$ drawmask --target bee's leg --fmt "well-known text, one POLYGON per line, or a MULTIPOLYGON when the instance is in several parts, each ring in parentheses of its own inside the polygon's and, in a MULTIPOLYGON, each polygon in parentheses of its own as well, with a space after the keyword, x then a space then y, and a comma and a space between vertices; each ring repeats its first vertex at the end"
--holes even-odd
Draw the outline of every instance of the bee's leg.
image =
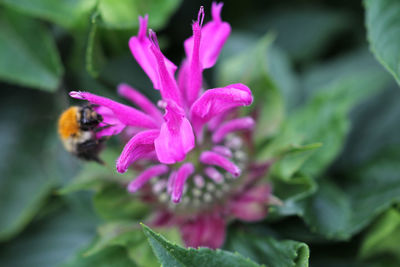
POLYGON ((77 149, 77 153, 76 153, 78 157, 85 160, 94 161, 98 162, 100 164, 104 165, 105 163, 100 159, 98 155, 100 151, 102 146, 100 145, 106 140, 102 138, 100 139, 95 139, 86 141, 78 145, 77 149))
POLYGON ((93 131, 93 132, 97 133, 114 125, 108 124, 107 125, 95 128, 93 131))

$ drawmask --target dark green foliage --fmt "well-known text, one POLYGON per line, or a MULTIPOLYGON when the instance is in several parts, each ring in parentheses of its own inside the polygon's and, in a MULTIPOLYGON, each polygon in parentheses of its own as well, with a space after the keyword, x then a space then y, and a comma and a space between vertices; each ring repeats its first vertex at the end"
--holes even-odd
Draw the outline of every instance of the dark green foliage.
POLYGON ((250 86, 254 96, 254 104, 241 112, 248 114, 258 114, 255 133, 254 161, 275 160, 266 178, 273 185, 273 194, 284 204, 271 206, 266 220, 255 223, 228 222, 226 242, 221 250, 183 248, 178 229, 149 228, 139 223, 151 224, 152 208, 126 190, 126 185, 138 174, 131 170, 122 175, 115 171, 115 161, 123 148, 121 139, 112 137, 101 157, 107 164, 80 163, 63 149, 57 137, 57 117, 64 108, 77 102, 70 101, 66 93, 72 90, 85 90, 121 101, 114 88, 121 82, 129 83, 156 103, 160 95, 132 57, 128 44, 129 38, 138 32, 138 15, 149 14, 149 27, 156 30, 163 53, 178 66, 184 54, 182 43, 191 33, 191 21, 196 18, 199 6, 204 5, 208 22, 211 2, 167 0, 0 0, 0 266, 228 266, 309 266, 366 266, 400 266, 398 241, 400 237, 400 90, 400 1, 394 0, 336 1, 226 1, 221 17, 232 24, 232 33, 214 70, 205 70, 205 89, 240 82, 250 86))

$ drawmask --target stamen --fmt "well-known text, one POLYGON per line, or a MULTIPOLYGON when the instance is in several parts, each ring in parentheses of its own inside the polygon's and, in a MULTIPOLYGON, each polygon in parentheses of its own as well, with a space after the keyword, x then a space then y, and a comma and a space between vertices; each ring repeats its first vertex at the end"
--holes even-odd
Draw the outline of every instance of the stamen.
POLYGON ((157 37, 155 32, 151 29, 149 29, 149 38, 152 44, 158 49, 160 49, 157 37))
POLYGON ((200 27, 202 27, 205 14, 204 13, 204 7, 202 6, 201 5, 198 13, 197 23, 198 22, 200 27))
POLYGON ((233 149, 240 149, 243 143, 241 139, 242 138, 240 138, 236 136, 235 136, 231 138, 226 141, 225 145, 230 148, 233 149))
POLYGON ((200 197, 202 193, 202 191, 196 188, 195 187, 192 191, 193 196, 198 197, 200 197))
POLYGON ((164 203, 168 201, 169 197, 169 196, 168 194, 164 192, 165 193, 160 194, 158 200, 159 198, 159 201, 164 203))
POLYGON ((240 161, 243 161, 247 160, 247 156, 245 152, 241 150, 237 150, 239 151, 236 151, 234 155, 236 159, 240 161))
POLYGON ((211 202, 212 201, 212 197, 211 194, 207 193, 205 193, 203 197, 204 201, 207 202, 211 202))
POLYGON ((212 192, 216 189, 215 184, 213 183, 207 183, 206 187, 207 191, 212 192))
POLYGON ((156 194, 160 193, 162 191, 167 187, 167 181, 164 179, 157 181, 153 186, 153 192, 156 194))
POLYGON ((205 183, 203 178, 202 176, 197 174, 197 175, 194 176, 194 181, 195 185, 199 188, 203 188, 205 183))
POLYGON ((158 100, 157 102, 157 106, 161 109, 165 110, 167 106, 167 102, 163 100, 158 100))

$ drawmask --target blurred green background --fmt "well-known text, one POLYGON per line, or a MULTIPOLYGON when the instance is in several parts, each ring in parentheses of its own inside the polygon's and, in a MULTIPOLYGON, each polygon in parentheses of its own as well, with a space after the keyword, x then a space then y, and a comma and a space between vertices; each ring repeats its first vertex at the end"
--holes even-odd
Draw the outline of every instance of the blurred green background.
MULTIPOLYGON (((376 36, 374 26, 386 27, 385 18, 374 20, 379 12, 369 9, 371 21, 366 20, 366 10, 359 0, 309 0, 249 1, 225 1, 221 17, 232 25, 232 34, 221 54, 217 66, 205 72, 208 88, 241 81, 251 87, 262 116, 256 136, 260 160, 265 160, 290 145, 324 144, 313 153, 308 151, 292 154, 274 166, 270 178, 274 185, 276 195, 285 201, 285 206, 272 209, 267 221, 250 225, 235 223, 231 225, 224 249, 238 252, 255 261, 270 266, 307 266, 298 259, 308 249, 301 243, 280 243, 274 240, 287 239, 304 242, 310 247, 310 266, 400 266, 400 250, 397 244, 400 236, 400 142, 400 91, 394 79, 370 53, 367 34, 373 46, 376 36)), ((196 17, 200 5, 205 6, 207 22, 210 18, 211 1, 148 0, 0 0, 0 223, 0 266, 153 266, 154 259, 143 235, 129 233, 123 238, 113 235, 115 229, 105 223, 118 219, 140 220, 146 209, 124 192, 104 185, 122 179, 132 179, 134 173, 122 177, 115 173, 113 163, 122 147, 115 137, 102 156, 109 164, 105 167, 80 162, 64 151, 57 136, 56 121, 62 110, 74 103, 66 94, 72 90, 84 90, 118 99, 115 88, 121 82, 129 83, 155 101, 160 97, 129 52, 128 39, 137 33, 138 15, 149 14, 149 26, 157 32, 164 54, 178 66, 184 56, 183 41, 191 35, 191 23, 196 17), (93 249, 89 257, 83 257, 88 248, 93 249), (96 189, 83 192, 77 189, 96 189)), ((399 19, 390 19, 391 31, 387 36, 394 36, 400 28, 399 19)), ((393 14, 400 14, 400 7, 391 0, 375 0, 393 7, 393 14)), ((381 48, 379 42, 374 51, 384 62, 389 56, 379 54, 381 48)))

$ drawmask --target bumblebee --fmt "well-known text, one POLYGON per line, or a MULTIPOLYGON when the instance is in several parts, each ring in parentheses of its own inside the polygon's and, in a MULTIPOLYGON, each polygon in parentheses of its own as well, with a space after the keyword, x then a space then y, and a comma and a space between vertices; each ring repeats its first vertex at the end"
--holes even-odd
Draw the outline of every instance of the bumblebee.
POLYGON ((96 139, 96 133, 106 127, 99 127, 99 125, 103 120, 102 116, 95 111, 92 105, 85 105, 83 106, 72 106, 63 112, 59 118, 58 125, 58 132, 61 140, 66 150, 81 159, 91 161, 95 161, 101 164, 104 164, 102 160, 98 156, 102 148, 102 145, 106 138, 96 139))

